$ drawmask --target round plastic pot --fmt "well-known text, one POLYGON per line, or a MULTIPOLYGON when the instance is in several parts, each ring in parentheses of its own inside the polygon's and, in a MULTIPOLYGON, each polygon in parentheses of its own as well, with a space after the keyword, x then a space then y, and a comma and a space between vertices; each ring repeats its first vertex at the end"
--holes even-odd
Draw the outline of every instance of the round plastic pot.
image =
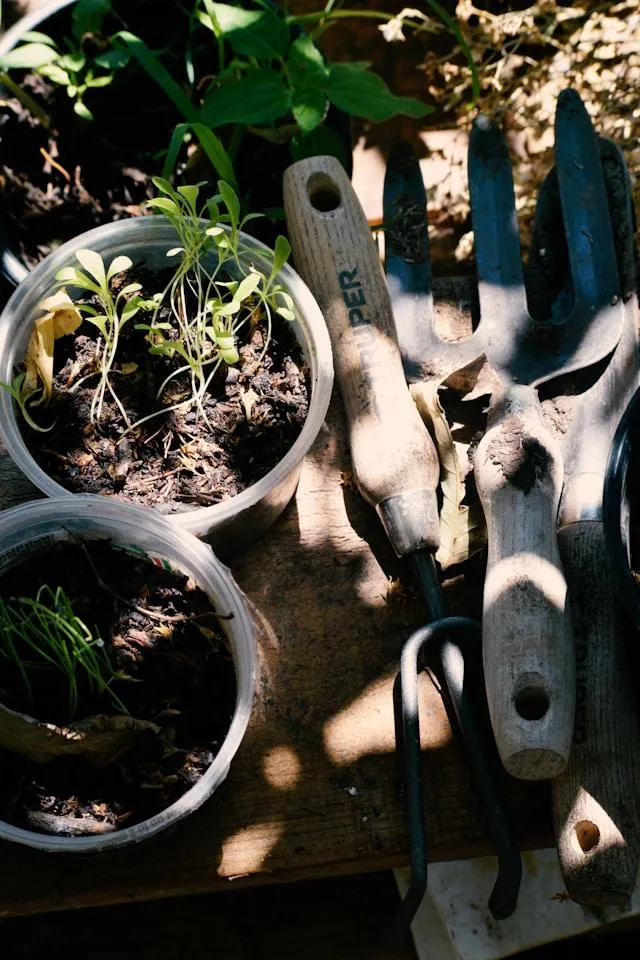
MULTIPOLYGON (((176 527, 205 539, 225 558, 241 550, 258 537, 272 524, 292 497, 298 482, 302 461, 321 429, 330 400, 333 380, 331 345, 325 322, 317 304, 307 287, 293 269, 285 264, 278 277, 294 301, 296 318, 291 323, 310 371, 311 391, 308 414, 300 434, 283 459, 261 479, 233 497, 212 506, 167 516, 176 527)), ((167 251, 179 244, 177 234, 168 220, 160 216, 148 216, 106 224, 82 234, 61 246, 38 265, 13 293, 0 317, 0 382, 11 383, 17 366, 23 360, 37 305, 54 290, 55 276, 61 268, 76 264, 75 250, 89 248, 99 253, 107 262, 119 254, 127 255, 136 263, 143 260, 151 268, 167 266, 167 251)), ((36 463, 23 438, 19 423, 20 415, 8 390, 0 390, 0 436, 10 456, 22 473, 48 497, 74 496, 52 478, 36 463)), ((244 234, 244 241, 252 249, 251 262, 268 274, 271 264, 271 250, 244 234)), ((70 286, 69 294, 78 294, 70 286)))
POLYGON ((109 834, 93 836, 67 837, 42 834, 0 821, 0 838, 50 852, 83 853, 112 850, 145 840, 174 825, 201 806, 226 778, 232 760, 240 745, 250 717, 257 674, 257 651, 253 627, 244 596, 228 569, 217 559, 210 548, 196 538, 177 529, 164 518, 138 506, 118 503, 98 496, 82 494, 62 499, 35 501, 3 512, 0 536, 0 573, 62 541, 80 538, 84 540, 106 539, 116 544, 142 551, 155 561, 165 563, 192 578, 208 596, 221 617, 220 624, 228 639, 236 673, 236 703, 229 730, 218 753, 201 779, 169 807, 145 821, 109 834))

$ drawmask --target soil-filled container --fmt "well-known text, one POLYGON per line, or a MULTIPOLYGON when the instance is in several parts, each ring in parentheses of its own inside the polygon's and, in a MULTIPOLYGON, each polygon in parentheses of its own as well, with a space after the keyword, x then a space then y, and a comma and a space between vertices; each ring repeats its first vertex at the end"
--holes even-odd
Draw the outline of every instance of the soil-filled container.
MULTIPOLYGON (((165 417, 147 422, 139 434, 107 438, 102 424, 93 434, 74 406, 72 413, 41 406, 34 413, 47 430, 54 420, 54 432, 40 433, 29 428, 9 390, 0 389, 0 434, 8 452, 21 471, 46 495, 54 498, 81 492, 98 493, 155 507, 181 529, 208 540, 222 556, 230 556, 263 533, 285 507, 295 491, 303 458, 321 429, 329 403, 333 378, 331 347, 325 322, 310 291, 286 263, 277 274, 278 285, 287 295, 291 316, 280 320, 268 347, 280 345, 279 361, 257 364, 254 355, 249 365, 251 377, 245 380, 242 364, 226 367, 213 383, 218 392, 212 402, 213 417, 230 407, 231 425, 206 443, 207 463, 202 467, 198 458, 201 445, 194 448, 191 435, 202 426, 201 416, 192 411, 177 425, 165 417), (138 470, 148 469, 146 457, 155 442, 156 474, 170 490, 166 501, 143 499, 150 486, 148 478, 138 479, 138 470), (81 443, 89 430, 89 449, 73 453, 73 462, 61 463, 68 427, 72 420, 81 443), (215 491, 212 478, 234 470, 232 485, 215 491), (279 384, 289 372, 295 378, 294 387, 279 384), (159 440, 170 423, 174 441, 159 440), (184 480, 184 493, 174 485, 184 480), (51 476, 59 467, 67 472, 51 476)), ((25 359, 41 304, 53 295, 59 271, 78 266, 77 251, 90 250, 108 265, 121 256, 129 258, 134 266, 154 275, 167 271, 168 253, 179 241, 173 224, 163 216, 146 216, 101 226, 68 242, 40 263, 13 294, 0 317, 0 381, 10 386, 25 359)), ((239 263, 268 275, 273 265, 273 253, 253 239, 241 234, 239 263)), ((147 390, 148 360, 146 354, 118 367, 118 389, 147 390)), ((61 377, 76 376, 83 359, 75 352, 79 340, 75 333, 55 341, 67 353, 61 377)), ((83 291, 66 284, 69 297, 78 302, 83 291)), ((62 385, 60 395, 76 405, 76 397, 62 385)), ((77 332, 96 330, 87 317, 77 332)), ((139 277, 127 273, 125 282, 139 277)))
MULTIPOLYGON (((0 790, 0 838, 53 852, 87 852, 113 849, 146 839, 171 826, 198 808, 223 782, 244 735, 252 707, 257 667, 254 631, 242 591, 208 546, 148 510, 96 497, 80 496, 33 502, 3 512, 0 540, 0 612, 4 629, 0 647, 0 727, 2 775, 0 790), (65 716, 68 675, 38 661, 31 647, 28 657, 18 657, 29 635, 12 627, 20 603, 29 605, 31 624, 51 596, 64 596, 75 616, 106 655, 112 656, 118 675, 97 693, 77 671, 73 717, 65 716), (100 741, 105 734, 112 735, 132 736, 131 742, 100 741), (83 708, 97 701, 103 708, 86 719, 83 708), (54 701, 60 683, 65 689, 64 703, 54 701), (53 717, 37 715, 45 702, 53 717), (57 741, 60 746, 54 759, 47 753, 57 741), (160 702, 142 705, 152 693, 160 702), (19 708, 28 692, 29 710, 19 708), (31 683, 23 685, 26 670, 31 683)), ((42 645, 42 629, 34 635, 42 645)))
MULTIPOLYGON (((2 215, 6 236, 0 247, 0 271, 15 284, 24 277, 26 271, 66 240, 97 225, 139 214, 153 192, 153 175, 176 175, 176 184, 209 180, 213 191, 219 175, 230 181, 232 165, 239 193, 247 210, 267 214, 252 223, 250 232, 270 245, 282 227, 274 212, 282 206, 281 175, 292 160, 291 139, 297 127, 291 115, 285 115, 276 126, 247 118, 246 103, 261 97, 242 94, 222 125, 199 109, 217 75, 233 72, 234 51, 217 41, 211 31, 178 0, 112 0, 112 4, 81 4, 74 0, 49 0, 11 27, 0 39, 0 58, 6 65, 6 86, 0 106, 0 159, 2 215), (200 120, 229 154, 225 163, 207 141, 206 150, 196 131, 179 129, 200 120), (157 65, 147 70, 123 40, 124 36, 140 38, 157 65)), ((351 141, 348 116, 331 106, 322 127, 324 139, 311 145, 316 152, 331 152, 332 143, 350 171, 351 141)), ((281 16, 271 24, 287 32, 281 16)), ((277 111, 278 95, 270 97, 277 111)))

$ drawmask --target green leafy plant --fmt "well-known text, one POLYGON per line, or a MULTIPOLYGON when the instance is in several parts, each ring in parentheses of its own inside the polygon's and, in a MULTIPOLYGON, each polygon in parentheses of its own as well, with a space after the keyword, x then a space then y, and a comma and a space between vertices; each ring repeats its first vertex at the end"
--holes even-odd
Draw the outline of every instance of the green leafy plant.
POLYGON ((80 694, 83 689, 90 696, 105 696, 120 713, 129 714, 128 709, 112 687, 113 680, 126 678, 113 666, 103 640, 92 632, 74 612, 70 599, 61 587, 53 588, 43 584, 34 598, 24 597, 0 599, 0 654, 14 664, 21 678, 24 691, 31 705, 35 708, 32 678, 35 671, 52 670, 64 674, 68 687, 68 719, 72 722, 78 710, 80 694))
MULTIPOLYGON (((26 98, 23 91, 7 77, 6 71, 14 69, 33 70, 66 89, 68 95, 73 102, 73 109, 82 119, 93 120, 92 115, 83 98, 89 89, 103 87, 111 83, 116 72, 129 62, 130 54, 124 49, 105 40, 103 50, 97 43, 95 52, 88 53, 84 38, 102 36, 104 18, 111 9, 111 0, 79 0, 74 6, 72 18, 72 36, 64 38, 64 49, 60 48, 51 37, 41 32, 31 31, 24 34, 20 44, 0 59, 0 69, 5 71, 1 79, 24 103, 26 98)), ((32 100, 28 98, 27 106, 31 108, 32 100)))
MULTIPOLYGON (((71 391, 92 377, 98 378, 91 400, 90 420, 99 426, 107 393, 119 408, 127 433, 152 418, 173 410, 194 407, 206 421, 203 401, 220 364, 237 364, 240 358, 236 337, 246 324, 260 325, 264 341, 258 364, 268 349, 274 314, 290 322, 295 317, 293 300, 277 278, 291 251, 286 237, 278 236, 268 274, 256 267, 252 251, 241 234, 248 221, 260 215, 241 215, 240 199, 225 181, 218 181, 218 194, 202 205, 198 202, 201 184, 173 188, 167 180, 153 179, 160 195, 149 202, 149 208, 165 215, 175 228, 179 243, 167 254, 178 261, 164 290, 141 298, 141 283, 124 281, 123 275, 134 265, 128 256, 116 256, 107 267, 98 252, 82 248, 75 253, 79 266, 67 266, 56 273, 57 288, 74 287, 89 295, 87 300, 78 299, 71 305, 99 330, 92 370, 72 384, 71 391), (123 329, 141 310, 150 314, 149 323, 137 323, 135 328, 145 332, 150 355, 177 361, 157 391, 158 410, 132 423, 112 381, 123 329), (186 393, 182 385, 172 394, 172 383, 186 375, 190 385, 186 393)), ((33 418, 27 403, 37 393, 38 403, 47 402, 49 390, 24 392, 25 372, 18 372, 11 385, 0 384, 13 395, 29 427, 43 431, 33 418)))
POLYGON ((116 359, 120 336, 123 328, 138 312, 143 304, 140 298, 135 296, 141 288, 139 283, 126 284, 114 295, 112 288, 114 278, 130 269, 132 262, 128 256, 117 256, 106 269, 100 255, 94 251, 82 249, 75 252, 83 271, 73 266, 61 269, 56 276, 59 286, 72 285, 97 296, 99 307, 80 302, 76 305, 80 312, 86 314, 90 322, 97 327, 101 335, 95 359, 99 378, 98 384, 94 392, 91 407, 91 418, 95 423, 100 421, 105 395, 108 391, 116 403, 126 423, 130 426, 127 414, 113 387, 111 375, 116 359))
POLYGON ((165 394, 172 380, 187 373, 191 384, 190 396, 173 404, 173 408, 195 406, 206 420, 203 401, 213 377, 222 363, 233 364, 238 362, 237 336, 244 325, 260 320, 264 329, 264 343, 261 358, 268 348, 274 312, 288 320, 294 319, 293 304, 290 296, 277 281, 277 275, 290 255, 290 245, 284 236, 277 237, 269 275, 252 265, 250 249, 243 245, 240 234, 248 221, 260 215, 250 214, 242 217, 240 200, 234 190, 224 181, 218 181, 218 194, 200 207, 198 200, 201 184, 174 188, 164 178, 154 178, 154 183, 162 195, 150 201, 147 206, 168 217, 179 236, 179 245, 168 253, 178 257, 179 263, 168 286, 157 299, 156 313, 148 325, 137 325, 147 331, 151 354, 172 358, 177 355, 184 362, 170 373, 159 388, 158 398, 165 394), (165 303, 169 306, 170 320, 158 320, 160 308, 165 303))
MULTIPOLYGON (((173 170, 180 143, 191 129, 204 147, 202 132, 230 125, 234 128, 225 149, 232 162, 245 129, 276 142, 291 141, 294 158, 325 152, 340 154, 342 148, 337 135, 323 125, 331 104, 348 114, 379 122, 401 113, 420 119, 433 108, 413 98, 395 96, 380 76, 370 70, 370 62, 327 63, 315 39, 333 23, 349 18, 376 18, 393 27, 387 37, 401 38, 403 26, 418 30, 430 29, 429 18, 417 11, 406 11, 397 16, 372 11, 336 9, 335 0, 328 0, 321 11, 295 17, 262 0, 243 5, 196 0, 191 17, 212 34, 215 68, 204 88, 199 82, 200 102, 196 106, 142 39, 124 30, 115 36, 160 85, 187 121, 175 129, 164 168, 165 177, 173 170), (313 27, 311 33, 300 33, 301 25, 313 27)), ((428 4, 465 45, 455 22, 435 0, 428 4)), ((229 179, 217 163, 218 174, 229 179)))

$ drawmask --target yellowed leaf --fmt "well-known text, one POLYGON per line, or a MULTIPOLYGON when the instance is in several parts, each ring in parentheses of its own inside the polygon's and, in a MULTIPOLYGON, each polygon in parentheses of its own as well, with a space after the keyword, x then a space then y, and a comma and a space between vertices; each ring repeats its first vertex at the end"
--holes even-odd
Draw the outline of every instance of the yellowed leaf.
POLYGON ((244 391, 241 395, 241 400, 247 420, 251 420, 252 409, 254 404, 259 398, 258 394, 251 389, 244 391))
POLYGON ((438 452, 441 467, 440 484, 442 495, 442 506, 440 516, 440 547, 434 557, 443 569, 466 560, 481 547, 484 539, 481 509, 478 504, 472 508, 462 503, 466 492, 458 455, 446 415, 438 396, 439 383, 435 382, 420 382, 411 385, 411 393, 417 408, 424 422, 431 427, 438 452))
POLYGON ((134 362, 124 362, 120 368, 120 372, 124 375, 130 375, 135 372, 136 372, 138 368, 138 364, 134 362))
POLYGON ((55 339, 73 333, 81 324, 83 318, 64 288, 39 303, 36 309, 44 314, 35 319, 25 356, 25 378, 23 384, 23 396, 30 396, 42 385, 43 394, 42 399, 45 403, 50 399, 53 380, 54 346, 55 339))

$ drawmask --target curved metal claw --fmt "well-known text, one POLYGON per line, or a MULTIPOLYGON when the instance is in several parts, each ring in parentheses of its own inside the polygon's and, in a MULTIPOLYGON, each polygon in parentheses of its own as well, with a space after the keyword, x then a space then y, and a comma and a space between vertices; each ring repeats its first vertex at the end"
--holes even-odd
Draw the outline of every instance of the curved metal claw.
POLYGON ((444 678, 462 734, 476 789, 487 819, 492 843, 498 859, 498 875, 489 902, 489 908, 496 919, 504 919, 512 914, 516 906, 522 874, 521 857, 507 818, 498 786, 499 776, 499 763, 490 733, 488 717, 482 722, 477 707, 470 696, 465 668, 466 641, 479 642, 481 627, 477 621, 463 617, 445 617, 415 631, 407 641, 402 651, 400 670, 394 685, 394 700, 397 747, 404 760, 406 796, 410 836, 410 885, 394 921, 389 941, 397 943, 406 935, 427 888, 427 838, 423 812, 418 695, 418 657, 425 646, 436 647, 444 678))

